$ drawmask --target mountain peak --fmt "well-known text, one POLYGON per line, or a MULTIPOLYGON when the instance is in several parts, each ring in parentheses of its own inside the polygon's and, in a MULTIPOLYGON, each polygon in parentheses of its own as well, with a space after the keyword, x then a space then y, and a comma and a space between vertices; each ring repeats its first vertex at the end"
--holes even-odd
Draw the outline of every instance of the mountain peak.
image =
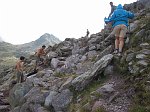
POLYGON ((38 39, 34 41, 38 43, 41 42, 39 43, 44 42, 42 43, 48 42, 52 45, 56 44, 57 43, 61 42, 58 38, 51 34, 47 33, 44 34, 38 39))

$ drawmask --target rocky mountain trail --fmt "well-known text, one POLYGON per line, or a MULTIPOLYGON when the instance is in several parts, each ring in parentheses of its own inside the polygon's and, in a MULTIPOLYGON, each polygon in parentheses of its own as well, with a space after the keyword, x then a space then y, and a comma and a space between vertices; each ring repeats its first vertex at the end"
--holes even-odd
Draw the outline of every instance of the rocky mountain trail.
MULTIPOLYGON (((4 76, 0 79, 0 106, 1 111, 8 112, 10 109, 10 112, 100 112, 148 112, 150 107, 149 97, 150 85, 149 87, 150 77, 150 68, 149 64, 150 60, 150 42, 149 38, 150 32, 149 21, 150 19, 148 15, 150 10, 146 8, 148 8, 146 4, 143 4, 142 0, 139 0, 137 4, 129 4, 130 7, 137 15, 133 21, 131 21, 130 28, 132 33, 128 36, 129 40, 125 45, 124 51, 121 57, 118 56, 112 53, 114 46, 114 39, 112 35, 108 32, 100 32, 92 35, 88 38, 86 37, 82 37, 78 39, 71 38, 67 38, 62 42, 46 49, 47 53, 46 61, 48 62, 47 65, 42 65, 38 66, 38 71, 34 71, 36 61, 34 56, 30 56, 30 57, 26 59, 25 70, 26 80, 22 83, 15 83, 16 78, 15 75, 16 74, 14 69, 7 70, 3 72, 4 76), (138 6, 141 6, 138 10, 138 6)), ((108 31, 107 27, 105 27, 104 31, 108 31)), ((146 2, 149 3, 149 0, 146 2)))

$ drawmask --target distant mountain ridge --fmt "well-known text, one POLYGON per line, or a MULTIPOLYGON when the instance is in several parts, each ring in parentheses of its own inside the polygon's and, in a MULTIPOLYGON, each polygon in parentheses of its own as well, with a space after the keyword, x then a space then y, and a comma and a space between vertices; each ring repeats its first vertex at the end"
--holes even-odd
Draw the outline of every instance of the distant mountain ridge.
POLYGON ((27 52, 31 52, 35 51, 35 50, 43 45, 49 46, 50 44, 52 46, 61 42, 58 38, 51 34, 46 33, 41 36, 41 37, 34 41, 20 45, 18 47, 19 52, 20 51, 27 52))
POLYGON ((19 45, 14 45, 3 41, 3 40, 0 36, 0 74, 2 70, 2 69, 7 68, 11 67, 10 66, 15 64, 16 59, 20 57, 22 55, 26 57, 29 57, 31 53, 32 55, 34 51, 38 48, 42 46, 43 44, 47 46, 48 47, 49 45, 53 46, 53 45, 61 42, 58 38, 51 34, 45 33, 45 34, 41 36, 41 37, 34 41, 27 43, 19 45))
POLYGON ((35 50, 43 45, 49 46, 50 45, 52 46, 61 42, 58 38, 51 34, 46 33, 41 36, 41 37, 34 41, 27 43, 19 45, 15 45, 2 41, 0 41, 0 55, 1 59, 3 57, 11 57, 13 56, 18 57, 22 55, 26 56, 30 56, 28 55, 30 54, 35 51, 35 50))
POLYGON ((0 56, 1 58, 5 57, 9 57, 15 55, 15 53, 17 48, 18 47, 14 45, 3 41, 1 41, 0 44, 0 56))

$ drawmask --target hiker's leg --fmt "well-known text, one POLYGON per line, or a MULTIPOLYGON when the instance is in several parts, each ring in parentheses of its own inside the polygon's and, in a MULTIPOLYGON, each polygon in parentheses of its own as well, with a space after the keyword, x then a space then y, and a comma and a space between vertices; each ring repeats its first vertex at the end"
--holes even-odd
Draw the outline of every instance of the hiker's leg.
POLYGON ((119 52, 123 52, 122 51, 124 44, 124 37, 119 37, 119 52))
POLYGON ((20 83, 21 81, 21 83, 24 82, 24 77, 22 72, 20 77, 21 77, 20 83))
POLYGON ((119 47, 119 34, 120 30, 119 25, 117 27, 116 25, 112 33, 113 34, 114 34, 116 38, 115 39, 115 49, 116 51, 119 47))
POLYGON ((115 42, 115 49, 119 49, 119 37, 116 37, 115 42))
POLYGON ((20 83, 20 72, 17 72, 17 83, 20 83))
POLYGON ((125 25, 121 25, 121 28, 119 38, 119 52, 123 52, 122 51, 124 44, 124 38, 125 36, 127 31, 127 27, 125 25))

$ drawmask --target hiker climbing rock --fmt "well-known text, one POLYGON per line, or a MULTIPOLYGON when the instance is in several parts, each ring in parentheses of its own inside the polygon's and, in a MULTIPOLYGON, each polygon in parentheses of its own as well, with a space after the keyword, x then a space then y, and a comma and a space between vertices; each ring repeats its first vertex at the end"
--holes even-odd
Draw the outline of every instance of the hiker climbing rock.
POLYGON ((16 64, 17 78, 17 83, 22 83, 24 81, 23 70, 23 66, 25 58, 26 57, 21 56, 19 60, 16 64))
POLYGON ((111 11, 108 17, 108 18, 111 17, 112 14, 116 8, 115 4, 114 6, 112 1, 111 3, 110 1, 111 11))
POLYGON ((124 10, 121 4, 120 3, 117 7, 117 9, 115 10, 110 18, 105 18, 105 20, 104 20, 106 24, 112 22, 113 24, 114 29, 113 30, 112 34, 114 34, 116 38, 115 41, 115 49, 114 53, 117 54, 119 55, 117 56, 121 56, 122 51, 124 44, 124 38, 126 34, 128 25, 128 19, 132 19, 134 16, 134 14, 128 11, 124 10))
POLYGON ((44 57, 42 57, 46 55, 45 49, 46 47, 44 44, 42 47, 37 50, 35 54, 36 58, 36 65, 39 65, 41 61, 43 64, 44 60, 44 57))

